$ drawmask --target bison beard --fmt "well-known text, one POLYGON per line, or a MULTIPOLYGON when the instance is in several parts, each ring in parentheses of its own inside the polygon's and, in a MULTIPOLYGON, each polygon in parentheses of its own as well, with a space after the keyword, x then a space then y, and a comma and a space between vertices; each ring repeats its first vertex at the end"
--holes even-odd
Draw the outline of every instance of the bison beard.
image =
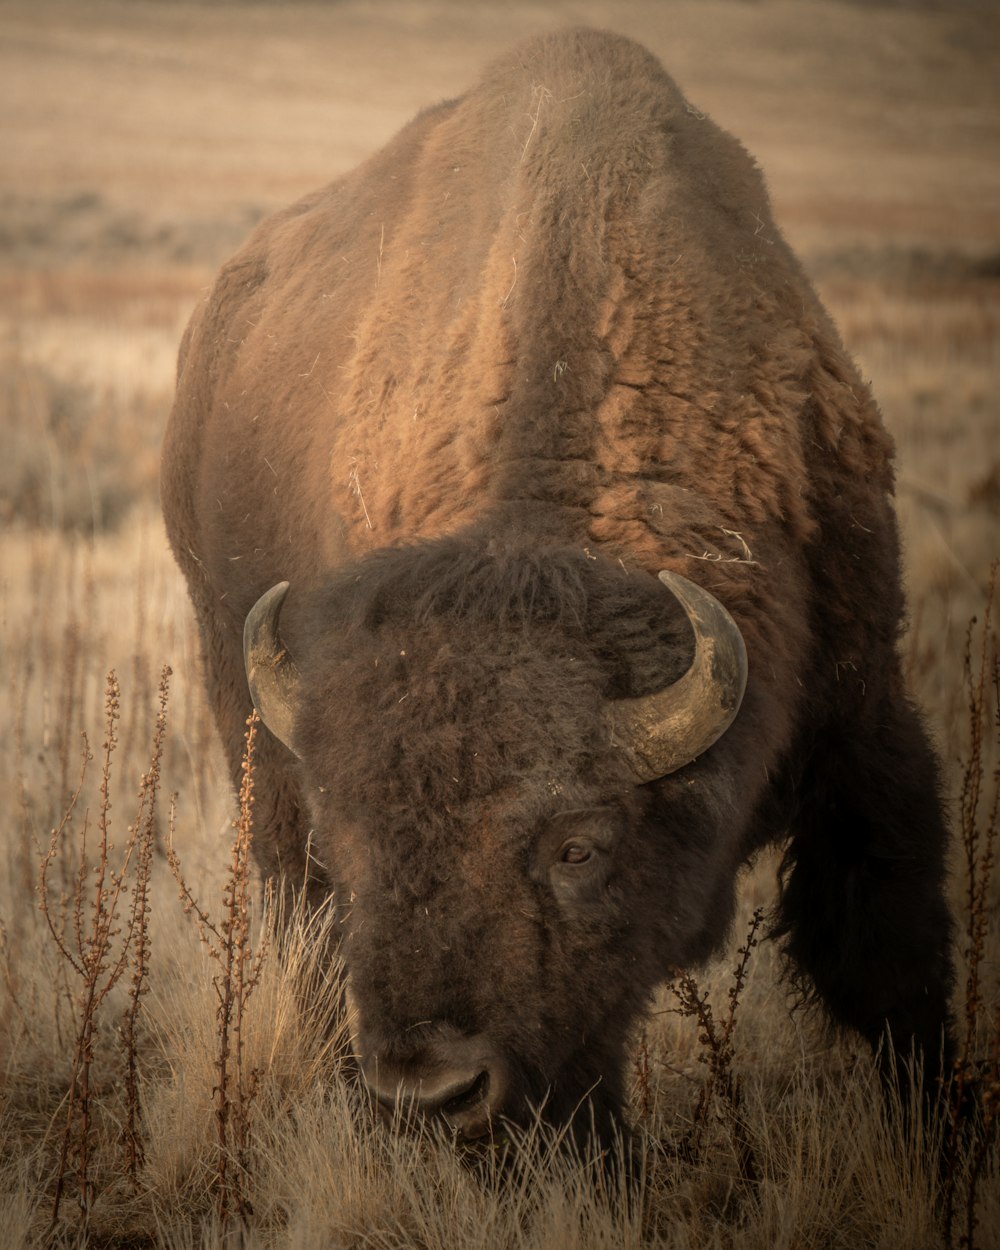
POLYGON ((471 1141, 534 1113, 610 1138, 622 1114, 626 1039, 663 979, 712 956, 730 929, 738 868, 767 843, 788 842, 778 927, 792 962, 836 1021, 857 1029, 890 1060, 921 1051, 930 1090, 948 1059, 949 917, 943 898, 945 837, 933 753, 902 683, 897 643, 903 612, 889 439, 831 324, 772 221, 761 178, 744 150, 686 103, 652 56, 617 36, 578 30, 531 41, 497 63, 469 95, 425 112, 365 165, 261 226, 190 322, 163 459, 164 517, 199 618, 212 703, 235 774, 252 693, 270 730, 258 751, 255 848, 263 871, 317 904, 334 897, 363 1077, 383 1111, 418 1110, 471 1141))

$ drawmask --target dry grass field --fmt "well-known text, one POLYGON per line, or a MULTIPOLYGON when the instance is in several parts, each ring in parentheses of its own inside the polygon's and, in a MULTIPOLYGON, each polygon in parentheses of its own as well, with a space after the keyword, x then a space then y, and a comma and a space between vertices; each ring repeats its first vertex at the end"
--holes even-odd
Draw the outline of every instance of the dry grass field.
POLYGON ((774 902, 774 861, 749 870, 730 956, 695 975, 713 1026, 667 988, 633 1053, 637 1175, 627 1197, 542 1139, 528 1145, 506 1181, 475 1176, 438 1142, 377 1132, 351 1107, 330 1022, 298 994, 316 934, 300 934, 280 955, 268 946, 265 893, 243 863, 246 837, 200 690, 193 620, 158 517, 157 466, 181 329, 220 264, 261 215, 353 166, 423 105, 463 89, 487 58, 521 36, 574 22, 615 28, 650 45, 695 103, 742 138, 766 170, 777 212, 876 392, 898 445, 898 496, 911 608, 907 671, 941 746, 955 831, 953 895, 960 928, 955 1008, 971 1060, 1000 1097, 1000 889, 982 878, 997 823, 998 679, 990 565, 1000 554, 1000 17, 991 2, 874 4, 825 0, 515 0, 477 4, 438 0, 296 4, 0 0, 0 717, 0 1247, 441 1247, 867 1247, 1000 1246, 1000 1170, 996 1132, 939 1163, 923 1138, 883 1115, 869 1056, 791 1005, 774 945, 761 939, 736 982, 754 910, 774 902), (981 874, 970 895, 965 836, 981 874))

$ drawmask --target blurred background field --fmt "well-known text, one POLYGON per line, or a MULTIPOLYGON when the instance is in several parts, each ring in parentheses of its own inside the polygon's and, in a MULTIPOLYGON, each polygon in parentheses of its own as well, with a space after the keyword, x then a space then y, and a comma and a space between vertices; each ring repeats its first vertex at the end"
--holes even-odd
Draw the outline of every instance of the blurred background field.
MULTIPOLYGON (((167 550, 157 503, 158 448, 172 398, 175 353, 186 320, 219 266, 263 215, 362 161, 422 106, 462 91, 487 59, 528 34, 576 22, 620 30, 656 51, 694 104, 739 136, 765 169, 779 223, 803 259, 878 399, 898 447, 898 498, 913 624, 906 642, 909 677, 940 745, 957 830, 961 823, 963 762, 974 745, 962 668, 970 617, 985 613, 991 561, 1000 556, 1000 10, 987 0, 872 4, 837 0, 565 0, 470 4, 447 0, 283 4, 0 1, 0 701, 5 732, 0 762, 0 913, 3 969, 0 1016, 0 1247, 74 1240, 81 1219, 71 1201, 47 1234, 79 1012, 78 992, 36 907, 39 862, 79 780, 81 729, 100 758, 107 670, 114 668, 123 689, 111 811, 119 854, 151 750, 161 666, 173 668, 152 869, 152 951, 141 1048, 146 1169, 134 1188, 121 1181, 118 1031, 128 978, 109 995, 94 1062, 96 1186, 88 1216, 92 1244, 221 1245, 213 1158, 213 966, 180 904, 164 855, 170 825, 189 885, 210 909, 225 888, 234 801, 199 688, 197 648, 184 588, 167 550)), ((901 1156, 873 1111, 865 1059, 789 1008, 775 951, 762 942, 742 996, 737 1052, 758 1173, 751 1186, 726 1134, 694 1162, 652 1153, 643 1212, 602 1204, 558 1170, 500 1200, 479 1191, 450 1159, 353 1135, 320 1032, 288 1025, 296 1010, 272 959, 259 991, 253 1064, 259 1067, 249 1245, 939 1245, 931 1178, 913 1151, 901 1156)), ((654 1145, 676 1139, 702 1075, 697 1028, 667 995, 636 1052, 636 1115, 654 1145)), ((65 834, 60 873, 68 889, 87 810, 91 853, 100 803, 98 757, 65 834)), ((994 906, 988 924, 984 1021, 996 1010, 1000 938, 994 906)), ((976 1237, 983 1246, 1000 1223, 996 1157, 991 1158, 976 1237)), ((773 899, 773 862, 748 874, 744 914, 773 899)), ((700 982, 725 1006, 735 951, 700 982)), ((986 810, 993 756, 989 730, 981 742, 986 810)), ((955 904, 963 906, 960 855, 956 855, 955 904)))

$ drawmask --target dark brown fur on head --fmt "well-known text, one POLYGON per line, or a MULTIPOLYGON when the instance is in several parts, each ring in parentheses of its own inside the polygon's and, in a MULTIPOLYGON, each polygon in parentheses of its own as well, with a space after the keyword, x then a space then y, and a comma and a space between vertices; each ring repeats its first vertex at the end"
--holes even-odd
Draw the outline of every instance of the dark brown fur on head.
MULTIPOLYGON (((704 807, 692 785, 664 782, 658 790, 639 788, 608 742, 601 706, 610 698, 649 693, 677 679, 691 663, 691 629, 677 602, 652 577, 563 548, 530 550, 479 535, 381 552, 346 570, 300 605, 296 633, 316 640, 298 659, 307 693, 295 733, 309 785, 317 860, 329 870, 345 938, 342 947, 367 1047, 391 1048, 400 1062, 419 1049, 426 1021, 491 1038, 504 1052, 524 1095, 562 1117, 596 1087, 596 1108, 619 1111, 626 1034, 656 984, 687 959, 716 893, 704 807), (601 871, 572 873, 558 864, 558 851, 580 831, 601 841, 601 871)), ((527 1112, 512 1096, 507 1113, 527 1112)))

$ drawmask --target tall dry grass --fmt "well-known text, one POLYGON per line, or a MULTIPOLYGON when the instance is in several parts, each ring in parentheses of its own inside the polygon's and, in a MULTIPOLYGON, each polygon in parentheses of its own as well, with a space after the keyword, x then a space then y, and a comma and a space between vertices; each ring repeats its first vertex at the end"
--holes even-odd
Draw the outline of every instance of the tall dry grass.
MULTIPOLYGON (((429 1136, 388 1136, 371 1125, 341 1074, 342 1046, 317 958, 323 936, 300 921, 281 952, 267 945, 269 903, 247 860, 253 793, 235 801, 206 710, 191 614, 153 505, 147 447, 155 447, 170 399, 172 351, 186 299, 196 297, 198 278, 140 288, 73 275, 19 289, 23 319, 13 375, 30 374, 51 457, 68 469, 48 477, 38 505, 10 510, 3 536, 1 685, 9 748, 0 759, 6 819, 0 892, 0 1245, 317 1247, 906 1246, 995 1245, 1000 1213, 995 1102, 962 1103, 960 1131, 884 1114, 872 1062, 853 1038, 829 1037, 818 1019, 790 1012, 777 952, 751 923, 774 899, 772 859, 747 872, 731 953, 660 996, 633 1053, 634 1182, 626 1191, 596 1183, 594 1169, 536 1132, 505 1180, 476 1175, 429 1136), (67 483, 97 453, 124 502, 121 512, 73 505, 67 483), (61 403, 86 405, 63 426, 54 417, 61 403), (95 755, 81 781, 85 731, 95 755), (164 663, 173 670, 168 697, 160 677, 164 663), (944 1142, 944 1166, 925 1137, 944 1142)), ((914 619, 907 649, 911 681, 927 708, 945 760, 956 832, 954 899, 961 926, 956 994, 966 1084, 996 1097, 1000 946, 997 872, 992 871, 997 789, 996 611, 985 626, 990 559, 996 554, 997 354, 993 280, 823 274, 824 293, 878 392, 900 444, 900 501, 914 619)), ((4 421, 25 401, 14 387, 4 421)))

